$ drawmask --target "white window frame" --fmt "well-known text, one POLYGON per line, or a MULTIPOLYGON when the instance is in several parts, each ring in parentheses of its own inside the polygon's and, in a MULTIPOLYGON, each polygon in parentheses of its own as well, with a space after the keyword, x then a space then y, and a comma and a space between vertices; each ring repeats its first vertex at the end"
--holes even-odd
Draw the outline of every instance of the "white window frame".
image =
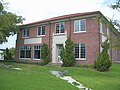
MULTIPOLYGON (((86 44, 82 43, 77 44, 79 45, 79 58, 74 58, 77 60, 86 60, 86 44), (85 46, 85 58, 81 58, 81 44, 84 44, 85 46)), ((74 48, 74 54, 75 52, 75 46, 74 48)))
POLYGON ((99 25, 100 29, 100 33, 103 33, 103 25, 100 19, 100 25, 99 23, 100 27, 99 25))
POLYGON ((108 27, 107 27, 106 31, 108 36, 110 36, 110 31, 108 27))
POLYGON ((74 20, 74 33, 79 33, 86 32, 86 19, 82 19, 78 20, 74 20), (85 20, 85 30, 83 31, 82 32, 81 23, 82 20, 85 20), (76 21, 80 22, 78 23, 79 27, 78 25, 79 30, 77 32, 75 26, 75 21, 76 21))
MULTIPOLYGON (((19 59, 30 60, 32 58, 22 58, 20 57, 21 53, 21 47, 23 47, 22 51, 23 50, 25 50, 25 54, 26 52, 26 50, 31 50, 32 53, 32 47, 30 46, 20 46, 19 49, 19 59), (25 47, 30 47, 26 49, 25 48, 25 47)), ((30 57, 31 57, 31 56, 30 55, 30 57)))
POLYGON ((38 38, 40 36, 46 36, 44 35, 46 34, 42 35, 43 30, 42 29, 43 26, 45 27, 45 25, 41 25, 42 26, 38 26, 37 28, 37 34, 38 38), (38 31, 39 29, 38 28, 41 27, 40 34, 41 35, 38 35, 38 31))
POLYGON ((33 60, 41 60, 41 49, 41 45, 36 45, 38 48, 36 49, 35 50, 35 46, 33 46, 33 60), (40 59, 37 59, 34 57, 35 51, 36 50, 40 50, 40 59), (39 48, 39 47, 40 47, 40 48, 39 48))
POLYGON ((55 24, 55 32, 56 36, 58 34, 65 34, 65 22, 64 22, 59 22, 55 24), (61 23, 64 25, 64 33, 61 33, 61 23), (59 25, 59 33, 56 33, 56 27, 58 23, 59 25))
POLYGON ((29 38, 29 30, 31 29, 27 28, 25 29, 23 29, 22 33, 22 37, 25 38, 29 38), (25 32, 25 33, 24 34, 24 32, 25 32))

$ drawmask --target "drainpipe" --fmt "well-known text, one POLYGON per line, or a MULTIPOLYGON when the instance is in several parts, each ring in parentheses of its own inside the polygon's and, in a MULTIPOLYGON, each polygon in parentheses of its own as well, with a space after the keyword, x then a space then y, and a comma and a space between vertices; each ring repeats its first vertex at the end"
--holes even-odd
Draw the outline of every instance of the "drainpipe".
POLYGON ((70 17, 68 18, 70 22, 70 26, 69 29, 70 27, 70 32, 69 36, 71 39, 71 21, 70 17))
MULTIPOLYGON (((50 37, 51 33, 51 24, 52 23, 48 22, 49 26, 49 50, 51 51, 50 45, 50 41, 51 35, 50 37)), ((50 56, 51 56, 49 51, 49 59, 51 62, 50 56)))
MULTIPOLYGON (((100 21, 98 22, 98 30, 99 30, 99 34, 98 35, 99 35, 99 53, 100 53, 100 42, 101 42, 101 38, 100 38, 100 21)), ((100 20, 100 19, 99 19, 100 20)))

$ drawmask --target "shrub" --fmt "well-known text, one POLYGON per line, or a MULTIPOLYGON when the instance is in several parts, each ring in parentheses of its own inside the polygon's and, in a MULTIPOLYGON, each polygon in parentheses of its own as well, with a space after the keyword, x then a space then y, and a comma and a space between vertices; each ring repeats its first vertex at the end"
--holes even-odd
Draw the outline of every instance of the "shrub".
POLYGON ((70 37, 66 40, 65 44, 65 48, 62 49, 61 53, 61 57, 63 62, 63 66, 67 67, 72 66, 73 66, 74 62, 75 62, 74 53, 74 46, 73 42, 72 42, 70 37))
POLYGON ((42 46, 41 51, 41 59, 43 59, 44 64, 48 64, 49 62, 49 50, 48 45, 44 43, 42 46))
POLYGON ((77 66, 77 67, 84 68, 92 68, 93 70, 93 64, 82 64, 84 65, 80 64, 78 65, 77 66))
POLYGON ((4 59, 7 60, 12 60, 12 56, 11 53, 7 47, 4 53, 4 59))
POLYGON ((102 52, 99 53, 97 58, 94 62, 94 68, 95 68, 99 71, 106 71, 111 67, 112 63, 112 62, 109 57, 108 51, 109 47, 108 39, 103 43, 102 43, 101 47, 103 48, 102 52))

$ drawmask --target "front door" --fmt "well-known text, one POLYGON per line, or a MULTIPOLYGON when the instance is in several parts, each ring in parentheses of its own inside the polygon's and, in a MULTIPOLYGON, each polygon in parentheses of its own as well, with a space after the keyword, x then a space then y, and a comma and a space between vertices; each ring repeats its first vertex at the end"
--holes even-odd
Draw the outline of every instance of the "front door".
POLYGON ((57 44, 57 62, 62 62, 60 54, 63 47, 63 44, 57 44))

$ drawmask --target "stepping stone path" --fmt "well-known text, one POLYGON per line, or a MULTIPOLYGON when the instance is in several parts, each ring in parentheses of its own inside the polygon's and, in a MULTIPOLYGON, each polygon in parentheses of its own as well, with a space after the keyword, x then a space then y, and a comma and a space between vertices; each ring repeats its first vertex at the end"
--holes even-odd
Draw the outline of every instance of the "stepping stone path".
POLYGON ((13 66, 11 65, 6 65, 2 63, 0 63, 0 67, 5 68, 11 68, 13 66))
POLYGON ((6 65, 2 63, 0 63, 0 67, 5 68, 13 69, 18 70, 23 70, 20 68, 12 68, 12 65, 6 65))
POLYGON ((75 86, 81 90, 93 90, 91 89, 86 87, 82 84, 74 79, 70 76, 63 76, 67 73, 69 72, 66 70, 50 70, 49 72, 57 77, 59 77, 61 79, 66 80, 66 81, 74 86, 75 86))

